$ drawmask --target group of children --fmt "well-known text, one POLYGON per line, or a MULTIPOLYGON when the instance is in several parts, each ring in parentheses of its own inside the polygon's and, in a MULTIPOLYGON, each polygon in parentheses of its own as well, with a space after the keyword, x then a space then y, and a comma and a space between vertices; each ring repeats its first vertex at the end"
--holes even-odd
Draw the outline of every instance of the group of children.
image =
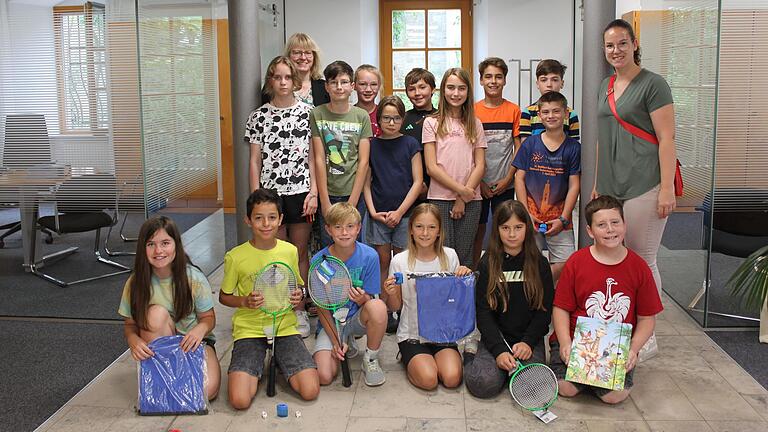
MULTIPOLYGON (((230 405, 245 410, 255 396, 263 370, 268 316, 259 309, 264 299, 253 292, 249 277, 272 261, 288 263, 302 285, 308 278, 309 264, 329 254, 343 261, 363 286, 350 291, 350 310, 340 338, 327 312, 321 312, 312 354, 305 346, 301 326, 305 305, 300 292, 291 298, 297 312, 286 315, 275 332, 275 361, 292 388, 306 401, 317 397, 321 386, 333 382, 341 359, 358 356, 356 337, 367 335, 362 362, 364 381, 369 387, 383 384, 387 378, 379 363, 379 352, 391 313, 398 312, 396 339, 409 382, 422 389, 464 384, 476 397, 493 397, 503 390, 509 371, 514 371, 518 361, 544 361, 545 346, 551 341, 552 361, 563 396, 574 396, 583 388, 564 380, 576 317, 595 314, 586 301, 600 298, 601 318, 633 323, 635 328, 627 365, 633 369, 640 349, 651 334, 661 305, 648 265, 622 244, 625 230, 621 202, 604 195, 587 204, 585 215, 593 245, 576 252, 571 220, 579 193, 580 155, 578 119, 561 92, 565 67, 553 59, 540 62, 536 72, 541 98, 525 110, 502 97, 508 68, 501 58, 487 58, 478 67, 485 98, 473 104, 471 76, 462 68, 447 69, 440 84, 438 109, 431 104, 436 82, 431 72, 416 67, 404 79, 412 109, 407 111, 399 96, 385 96, 376 104, 382 75, 374 66, 362 65, 355 71, 344 61, 331 62, 323 72, 330 101, 314 108, 297 98, 301 83, 290 58, 280 56, 268 65, 263 92, 271 99, 249 117, 246 137, 251 146, 251 193, 248 199, 246 220, 253 238, 226 253, 219 302, 237 309, 233 318, 234 345, 228 375, 230 405), (393 274, 443 272, 465 275, 478 271, 475 298, 479 334, 475 333, 462 344, 435 344, 419 334, 415 282, 409 278, 399 285, 393 274), (307 247, 310 227, 315 213, 323 228, 323 247, 310 261, 307 247), (614 296, 599 296, 610 278, 614 296), (359 103, 352 107, 348 100, 356 89, 359 103), (545 340, 551 325, 555 329, 550 341, 545 340), (488 248, 480 254, 487 233, 488 248), (491 214, 490 233, 485 231, 491 214)), ((126 284, 119 312, 126 318, 126 337, 135 360, 152 356, 146 344, 157 337, 181 332, 185 351, 207 342, 209 369, 218 371, 211 332, 214 326, 213 303, 205 277, 186 259, 176 227, 166 218, 148 220, 141 231, 135 271, 126 284)), ((595 391, 604 402, 615 403, 625 400, 632 385, 631 371, 624 391, 595 391)), ((217 395, 219 379, 209 380, 209 397, 217 395)))

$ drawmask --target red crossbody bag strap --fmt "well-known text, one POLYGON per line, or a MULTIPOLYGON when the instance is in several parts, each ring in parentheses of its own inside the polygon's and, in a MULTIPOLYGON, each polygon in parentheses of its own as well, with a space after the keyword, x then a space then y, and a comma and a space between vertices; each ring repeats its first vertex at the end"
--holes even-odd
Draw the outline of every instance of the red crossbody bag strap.
POLYGON ((658 139, 653 135, 645 131, 640 128, 629 123, 622 119, 618 114, 616 107, 614 92, 614 83, 617 75, 612 75, 609 79, 607 98, 609 106, 616 120, 620 123, 622 127, 634 136, 657 145, 659 145, 658 139))
MULTIPOLYGON (((656 136, 637 127, 623 120, 618 114, 616 106, 614 91, 614 86, 616 75, 614 74, 609 79, 607 95, 608 104, 615 118, 623 128, 636 137, 644 140, 658 146, 659 142, 656 136)), ((681 171, 681 165, 678 159, 676 162, 676 168, 674 180, 674 188, 676 196, 682 196, 683 192, 683 183, 681 171)))

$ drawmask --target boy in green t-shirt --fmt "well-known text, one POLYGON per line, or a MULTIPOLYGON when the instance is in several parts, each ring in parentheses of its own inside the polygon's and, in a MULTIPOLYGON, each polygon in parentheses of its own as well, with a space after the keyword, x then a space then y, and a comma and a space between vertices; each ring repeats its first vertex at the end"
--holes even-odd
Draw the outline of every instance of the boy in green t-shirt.
MULTIPOLYGON (((320 226, 324 225, 323 219, 333 203, 347 201, 357 208, 361 215, 365 215, 365 204, 361 196, 365 180, 368 172, 370 145, 369 139, 372 135, 370 118, 367 111, 349 104, 349 99, 354 87, 353 77, 354 73, 350 65, 343 61, 335 61, 324 69, 325 85, 330 96, 331 102, 315 107, 310 114, 310 125, 312 133, 312 148, 320 209, 319 218, 320 226)), ((326 247, 332 242, 326 230, 321 230, 321 244, 326 247)))
MULTIPOLYGON (((272 325, 272 317, 260 310, 264 300, 261 294, 253 292, 252 277, 268 264, 276 261, 286 263, 293 271, 300 286, 304 284, 299 272, 296 246, 276 238, 283 217, 280 199, 274 190, 257 189, 248 197, 246 222, 252 230, 252 239, 226 252, 224 263, 224 275, 219 296, 220 303, 237 309, 232 319, 234 344, 230 366, 228 370, 228 395, 230 404, 236 409, 247 409, 255 395, 263 371, 267 342, 264 328, 272 325)), ((319 378, 315 364, 296 327, 296 315, 291 311, 278 320, 273 347, 274 359, 290 385, 304 400, 314 400, 319 392, 319 378)), ((297 289, 290 298, 294 306, 302 300, 302 291, 297 289)))

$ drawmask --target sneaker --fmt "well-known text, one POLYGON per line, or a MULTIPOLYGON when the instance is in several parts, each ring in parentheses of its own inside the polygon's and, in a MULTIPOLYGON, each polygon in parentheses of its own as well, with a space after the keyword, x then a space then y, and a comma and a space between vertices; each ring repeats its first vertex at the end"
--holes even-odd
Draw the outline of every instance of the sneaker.
POLYGON ((371 386, 378 386, 383 384, 386 380, 384 372, 380 366, 378 359, 364 359, 362 363, 362 367, 364 374, 364 380, 366 385, 371 386))
POLYGON ((396 333, 399 325, 399 312, 388 312, 388 318, 386 330, 386 334, 392 334, 396 333))
POLYGON ((297 328, 302 338, 306 338, 310 336, 311 328, 307 312, 299 310, 295 312, 297 320, 297 328))
POLYGON ((359 349, 357 343, 357 342, 354 336, 350 336, 347 338, 347 342, 348 348, 346 354, 346 359, 351 359, 357 357, 359 354, 359 349))

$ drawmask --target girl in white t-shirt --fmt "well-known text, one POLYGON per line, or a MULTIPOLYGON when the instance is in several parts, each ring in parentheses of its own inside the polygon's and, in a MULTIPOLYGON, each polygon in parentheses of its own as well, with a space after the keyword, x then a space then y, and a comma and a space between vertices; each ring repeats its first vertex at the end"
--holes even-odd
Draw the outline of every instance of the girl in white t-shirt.
POLYGON ((389 276, 384 283, 384 289, 388 296, 388 304, 393 310, 401 309, 397 338, 402 361, 406 366, 408 379, 413 385, 426 390, 434 390, 441 381, 446 388, 454 388, 461 384, 462 376, 462 359, 455 344, 436 344, 425 342, 419 335, 417 311, 415 281, 411 279, 405 278, 402 285, 397 285, 393 276, 395 272, 405 273, 453 272, 461 276, 471 274, 471 269, 460 265, 456 253, 453 249, 443 246, 443 233, 439 209, 432 203, 423 203, 413 209, 409 222, 409 233, 408 248, 393 258, 389 270, 389 276))
POLYGON ((481 198, 479 186, 485 171, 485 150, 487 146, 482 124, 475 116, 471 80, 466 70, 459 68, 451 68, 446 71, 441 82, 438 111, 434 116, 426 118, 424 122, 422 139, 427 170, 431 181, 427 196, 430 202, 437 206, 443 219, 444 241, 446 245, 455 249, 462 265, 472 266, 472 248, 481 210, 481 198))
MULTIPOLYGON (((295 91, 301 88, 301 80, 294 64, 288 57, 278 56, 271 61, 268 67, 262 92, 270 97, 270 101, 251 113, 246 126, 245 138, 250 144, 250 191, 260 188, 275 190, 282 200, 283 220, 278 235, 279 239, 289 241, 298 248, 300 274, 303 280, 307 280, 309 265, 308 247, 312 225, 317 207, 317 190, 313 171, 311 137, 309 122, 309 113, 313 107, 296 99, 295 91)), ((296 307, 299 333, 308 338, 310 331, 309 320, 303 304, 296 307)))

